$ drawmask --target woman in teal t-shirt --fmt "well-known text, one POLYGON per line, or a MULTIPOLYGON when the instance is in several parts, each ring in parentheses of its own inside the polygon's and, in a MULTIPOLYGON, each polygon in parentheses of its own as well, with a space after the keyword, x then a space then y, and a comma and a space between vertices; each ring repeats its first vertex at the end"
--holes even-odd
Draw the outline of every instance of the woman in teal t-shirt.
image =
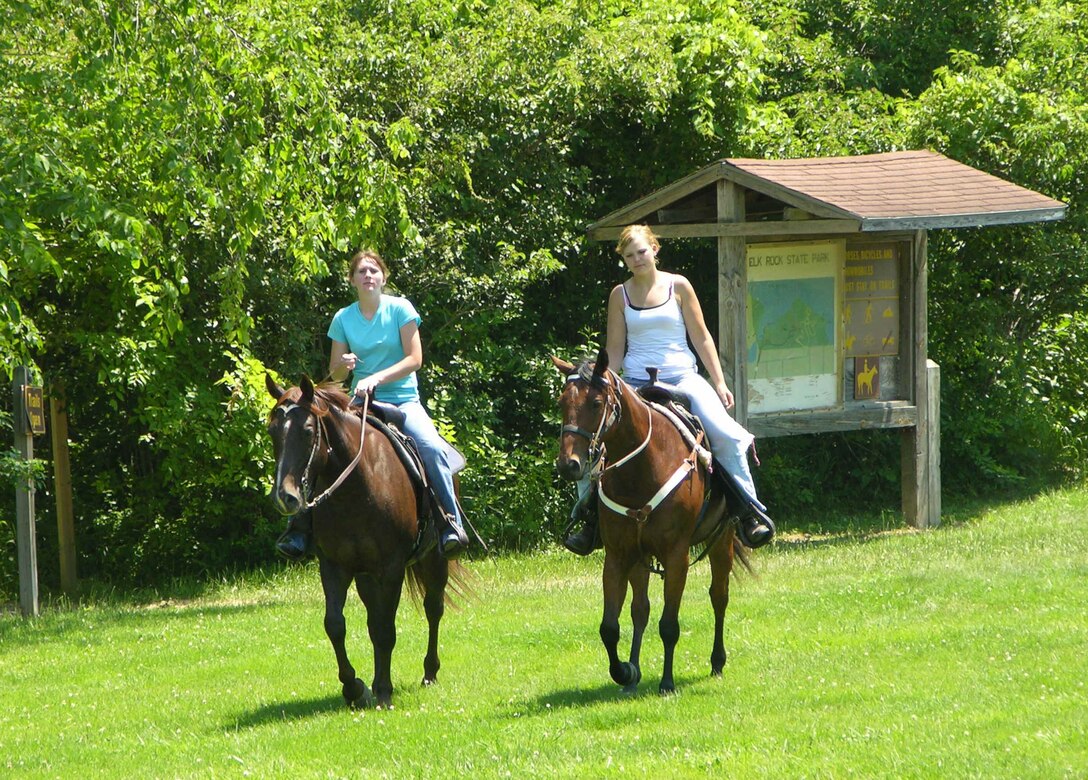
MULTIPOLYGON (((351 373, 351 390, 360 398, 373 390, 376 400, 394 404, 405 414, 405 433, 412 437, 422 458, 428 479, 447 519, 446 526, 440 530, 440 549, 447 558, 458 555, 468 544, 455 494, 446 447, 418 395, 416 372, 422 364, 422 349, 419 333, 420 317, 412 303, 405 298, 384 294, 383 290, 389 274, 384 260, 374 251, 362 250, 351 259, 348 282, 357 290, 358 300, 337 312, 327 330, 332 343, 328 372, 334 380, 342 381, 351 373)), ((298 514, 290 520, 287 531, 277 543, 277 549, 288 558, 297 559, 306 553, 309 541, 309 517, 298 514)))

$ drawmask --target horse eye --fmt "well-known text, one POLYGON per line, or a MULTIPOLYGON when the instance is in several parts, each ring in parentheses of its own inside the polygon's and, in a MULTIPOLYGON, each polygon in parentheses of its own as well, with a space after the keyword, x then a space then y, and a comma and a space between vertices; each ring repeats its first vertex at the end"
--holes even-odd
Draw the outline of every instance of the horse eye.
POLYGON ((596 397, 598 398, 593 399, 593 404, 594 408, 599 408, 603 405, 604 401, 601 397, 596 397))

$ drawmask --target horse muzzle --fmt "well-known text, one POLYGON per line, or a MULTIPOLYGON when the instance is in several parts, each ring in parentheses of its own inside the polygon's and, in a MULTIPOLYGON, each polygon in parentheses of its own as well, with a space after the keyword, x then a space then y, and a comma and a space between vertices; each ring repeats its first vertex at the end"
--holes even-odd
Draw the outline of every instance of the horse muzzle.
POLYGON ((583 461, 579 456, 573 454, 568 457, 561 456, 557 459, 555 468, 558 475, 562 478, 571 481, 577 481, 585 476, 587 469, 587 461, 583 461))
POLYGON ((274 505, 279 512, 284 515, 293 515, 298 513, 303 507, 303 502, 301 494, 296 490, 289 489, 279 485, 272 495, 274 505))

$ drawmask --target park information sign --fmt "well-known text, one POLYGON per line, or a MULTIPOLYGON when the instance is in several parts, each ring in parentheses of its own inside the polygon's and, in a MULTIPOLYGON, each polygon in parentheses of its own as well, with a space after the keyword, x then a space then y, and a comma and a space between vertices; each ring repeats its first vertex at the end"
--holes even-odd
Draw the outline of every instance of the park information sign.
POLYGON ((845 329, 845 356, 850 357, 873 357, 899 354, 899 266, 896 243, 883 243, 848 248, 845 257, 844 302, 843 317, 845 329))
POLYGON ((838 407, 841 403, 842 389, 840 346, 842 315, 841 293, 846 241, 840 239, 813 242, 750 244, 747 248, 748 411, 753 414, 838 407))
POLYGON ((891 365, 880 358, 897 356, 899 352, 900 316, 899 310, 900 300, 898 245, 893 242, 876 244, 848 245, 845 256, 843 317, 846 360, 852 360, 854 381, 853 396, 855 400, 877 400, 881 398, 881 374, 891 365))

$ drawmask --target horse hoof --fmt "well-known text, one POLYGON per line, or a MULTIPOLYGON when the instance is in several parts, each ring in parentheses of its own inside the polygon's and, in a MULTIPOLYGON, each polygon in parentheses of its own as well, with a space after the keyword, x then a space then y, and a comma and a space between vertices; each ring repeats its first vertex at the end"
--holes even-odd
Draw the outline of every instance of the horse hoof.
POLYGON ((437 680, 436 677, 424 677, 421 682, 421 687, 430 687, 437 684, 437 680))
POLYGON ((617 671, 613 676, 614 681, 623 687, 626 692, 633 692, 636 688, 641 679, 641 673, 640 668, 629 662, 622 662, 617 671))
POLYGON ((675 685, 662 683, 659 687, 659 695, 663 697, 667 697, 675 695, 676 693, 675 685))
POLYGON ((342 691, 345 700, 350 708, 355 709, 363 709, 373 707, 375 702, 374 697, 363 681, 356 679, 352 682, 344 685, 342 691))

